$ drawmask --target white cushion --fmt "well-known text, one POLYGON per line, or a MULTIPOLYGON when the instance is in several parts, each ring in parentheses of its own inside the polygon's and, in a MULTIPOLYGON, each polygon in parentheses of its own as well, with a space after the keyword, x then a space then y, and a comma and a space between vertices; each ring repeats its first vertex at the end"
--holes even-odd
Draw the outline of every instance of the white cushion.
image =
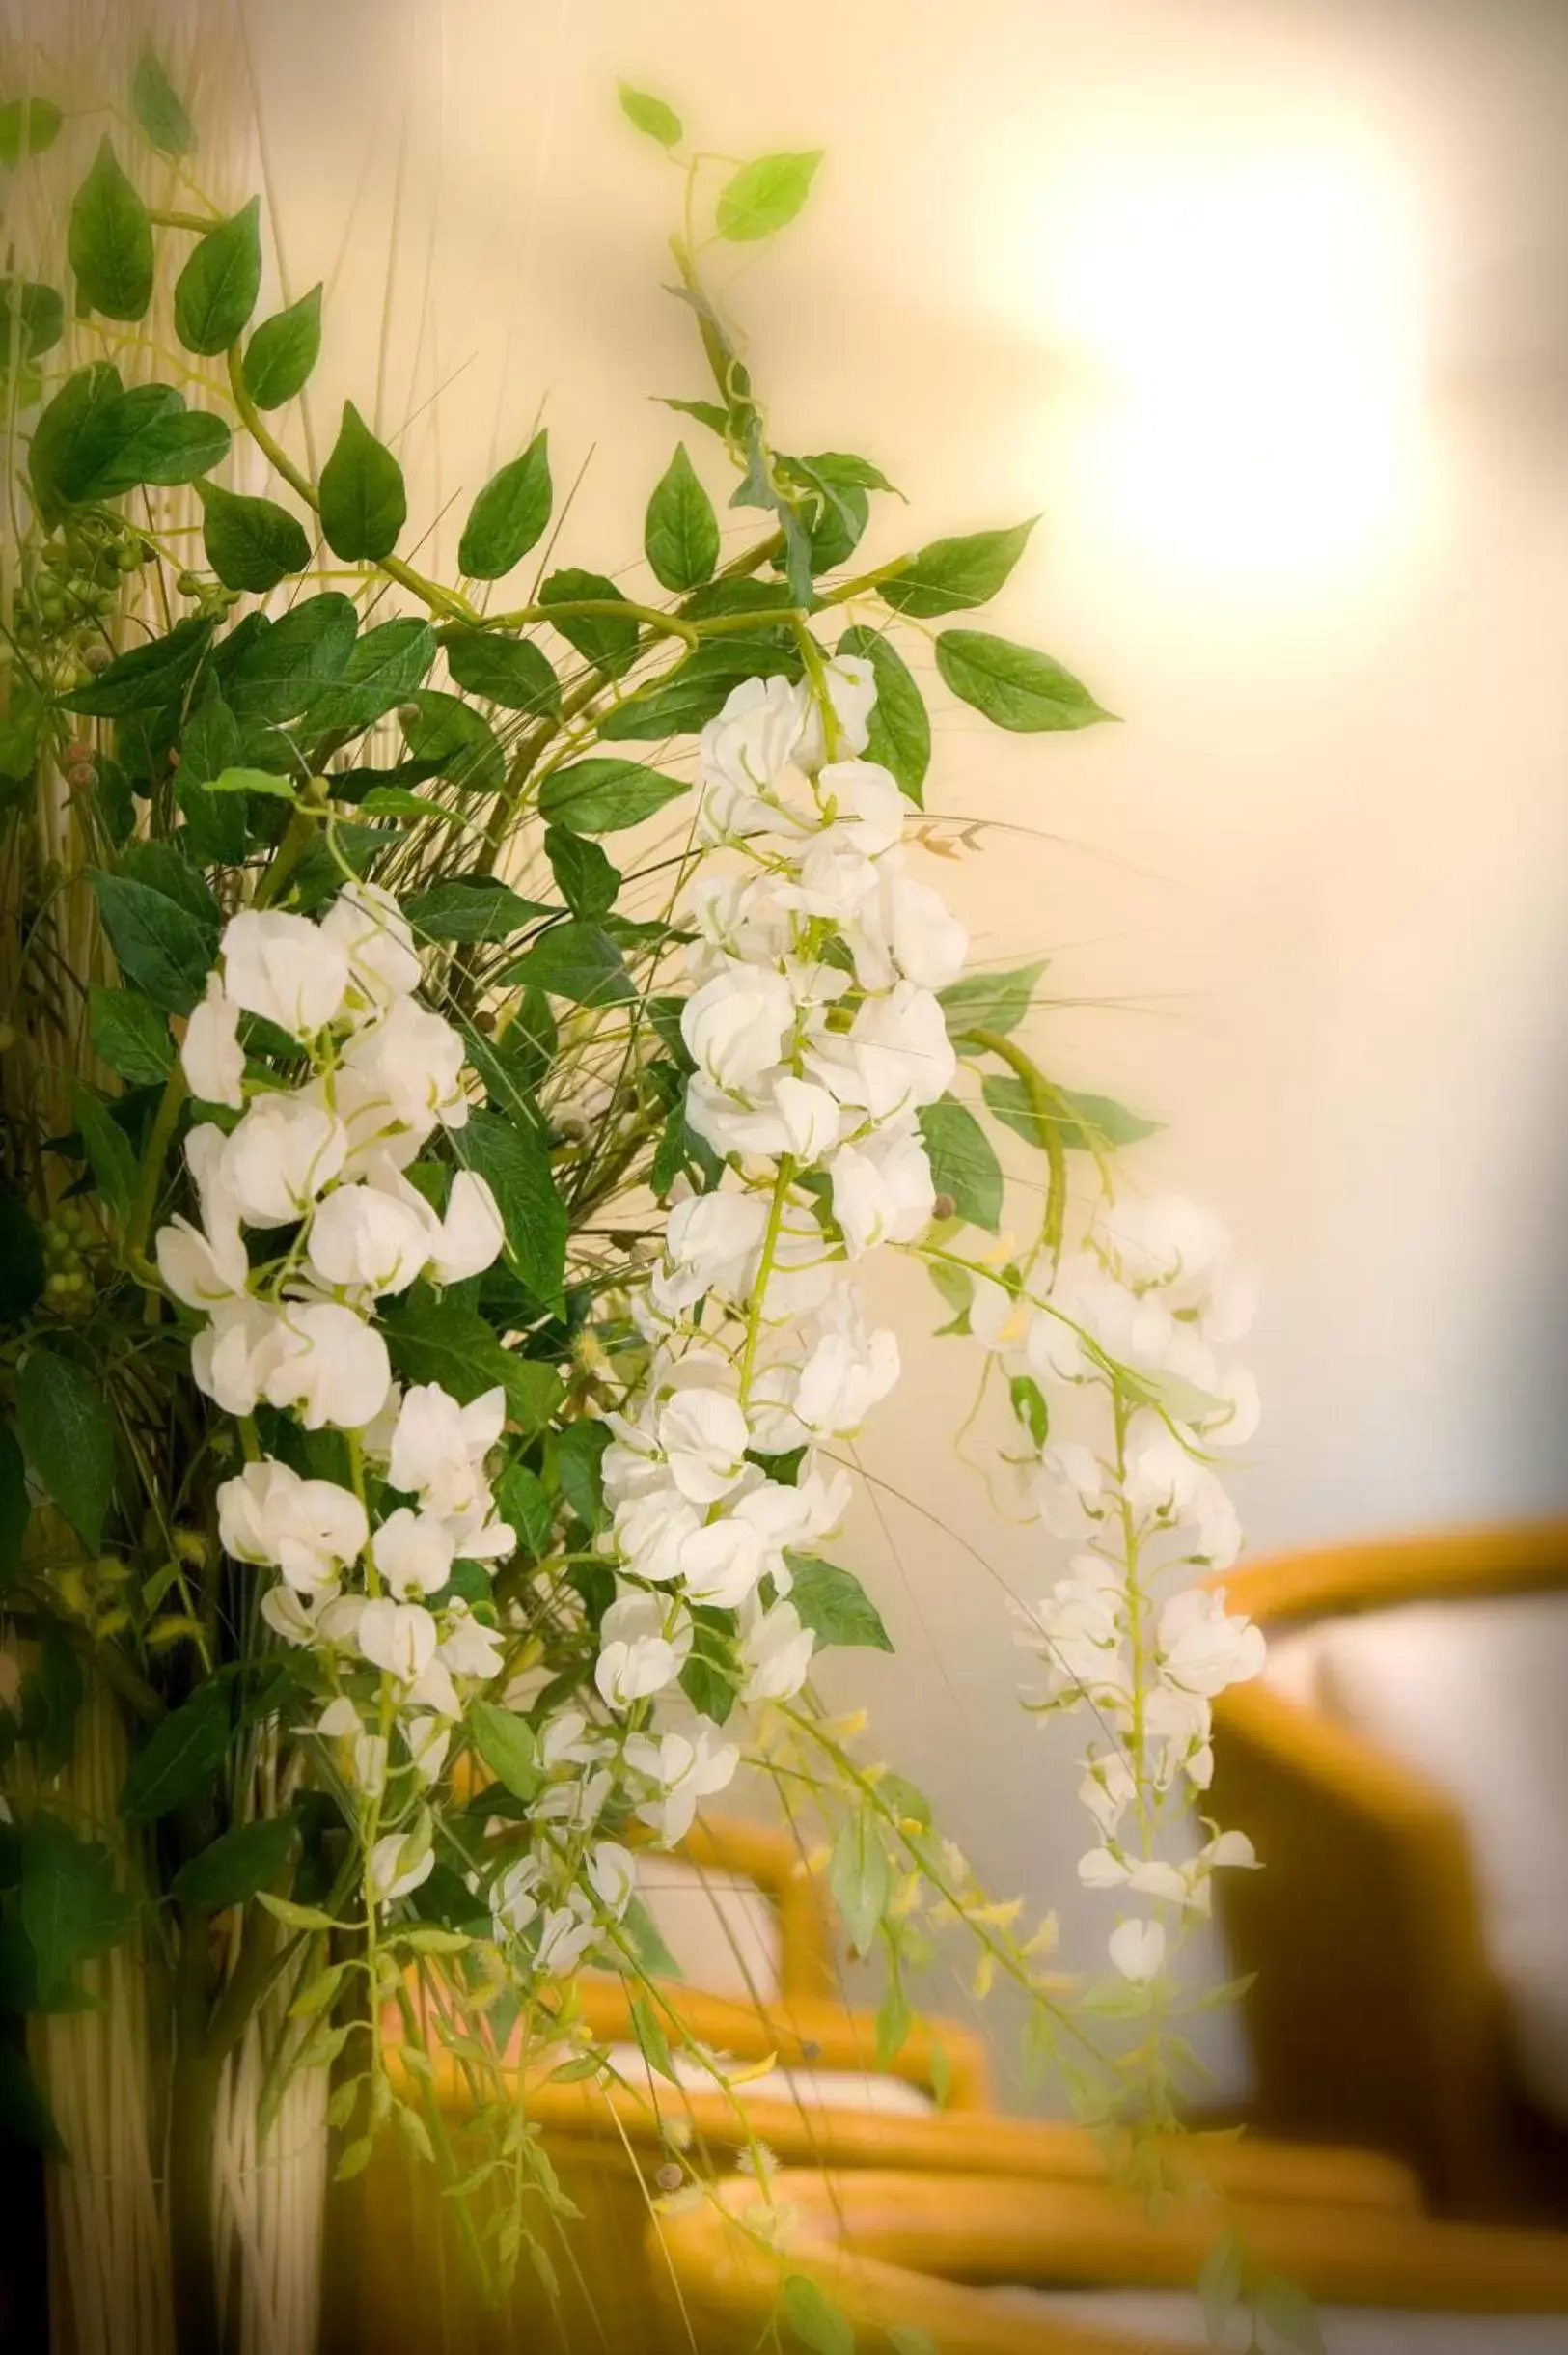
POLYGON ((781 1993, 782 1943, 778 1912, 766 1894, 753 1881, 735 1873, 694 1865, 679 1857, 645 1851, 638 1857, 638 1894, 687 1984, 735 2000, 770 2004, 781 1993))
POLYGON ((1568 1591, 1427 1603, 1335 1621, 1320 1626, 1319 1700, 1325 1710, 1418 1772, 1450 1799, 1465 1825, 1479 1892, 1486 1948, 1513 2014, 1527 2087, 1542 2104, 1568 2120, 1568 2003, 1560 1991, 1568 1978, 1568 1845, 1561 1829, 1568 1808, 1568 1591))
MULTIPOLYGON (((1326 2355, 1568 2355, 1568 2316, 1439 2313, 1319 2306, 1316 2310, 1326 2355)), ((1046 2321, 1073 2320, 1129 2334, 1130 2351, 1144 2343, 1202 2351, 1210 2345, 1197 2298, 1156 2291, 1061 2291, 1008 2287, 991 2294, 1010 2312, 1046 2321)), ((1245 2330, 1222 2342, 1226 2350, 1246 2345, 1245 2330)))
MULTIPOLYGON (((787 2067, 774 2069, 734 2089, 737 2098, 786 2104, 798 2108, 855 2110, 914 2116, 931 2115, 937 2104, 922 2087, 895 2076, 843 2069, 787 2067)), ((654 2076, 637 2044, 619 2044, 609 2047, 609 2058, 617 2072, 640 2090, 645 2083, 669 2094, 668 2081, 654 2076)), ((722 2092, 718 2079, 689 2055, 674 2052, 672 2064, 681 2087, 694 2093, 722 2092)))

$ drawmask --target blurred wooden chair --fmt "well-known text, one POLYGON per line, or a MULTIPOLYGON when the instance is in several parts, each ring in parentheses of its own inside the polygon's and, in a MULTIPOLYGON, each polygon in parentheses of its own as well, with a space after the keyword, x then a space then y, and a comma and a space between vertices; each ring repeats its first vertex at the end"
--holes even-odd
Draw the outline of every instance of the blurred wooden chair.
MULTIPOLYGON (((526 2261, 512 2296, 499 2313, 481 2310, 452 2203, 439 2199, 432 2175, 389 2139, 380 2144, 342 2230, 358 2245, 347 2288, 352 2346, 364 2355, 494 2355, 523 2347, 678 2355, 690 2345, 677 2324, 658 2317, 645 2242, 651 2203, 699 2174, 713 2178, 750 2161, 754 2142, 788 2167, 931 2171, 968 2177, 1009 2175, 1095 2186, 1107 2178, 1104 2145, 1076 2125, 1002 2117, 990 2106, 985 2051, 970 2031, 947 2021, 913 2036, 888 2070, 877 2067, 874 2021, 833 1997, 830 1927, 815 1884, 800 1874, 794 1843, 766 1826, 712 1821, 670 1858, 646 1856, 639 1887, 664 1941, 688 1977, 662 1989, 689 2036, 745 2064, 774 2059, 775 2066, 730 2093, 688 2065, 678 2086, 650 2071, 635 2040, 626 1990, 618 1979, 586 1979, 582 1998, 593 2034, 612 2047, 623 2083, 519 2084, 519 2103, 581 2219, 554 2236, 537 2206, 533 2221, 547 2236, 556 2284, 549 2291, 526 2261)), ((1351 2209, 1413 2210, 1419 2194, 1410 2172, 1375 2154, 1283 2148, 1196 2137, 1192 2155, 1225 2190, 1265 2203, 1334 2202, 1351 2209)), ((437 2050, 435 2091, 459 2167, 481 2155, 465 2128, 473 2103, 458 2062, 437 2050)))
POLYGON ((1457 2213, 1568 2214, 1568 1522, 1417 1537, 1278 1558, 1215 1581, 1271 1638, 1268 1672, 1216 1703, 1215 1815, 1252 1834, 1266 1869, 1221 1877, 1220 1909, 1238 1971, 1257 1974, 1244 2005, 1255 2085, 1247 2115, 1261 2133, 1369 2145, 1416 2165, 1435 2203, 1457 2213))
MULTIPOLYGON (((1181 2204, 1152 2220, 1138 2203, 1102 2186, 940 2175, 784 2171, 774 2179, 770 2199, 789 2221, 782 2247, 770 2246, 759 2186, 734 2177, 710 2199, 654 2218, 648 2227, 652 2277, 684 2344, 698 2355, 742 2355, 764 2341, 786 2277, 805 2275, 850 2323, 857 2347, 886 2346, 896 2331, 920 2333, 944 2355, 1202 2355, 1209 2341, 1193 2286, 1222 2231, 1239 2232, 1257 2270, 1286 2277, 1318 2303, 1327 2355, 1561 2355, 1568 2344, 1568 2239, 1434 2220, 1412 2212, 1279 2204, 1181 2204)), ((627 2355, 667 2341, 630 2338, 627 2355)))

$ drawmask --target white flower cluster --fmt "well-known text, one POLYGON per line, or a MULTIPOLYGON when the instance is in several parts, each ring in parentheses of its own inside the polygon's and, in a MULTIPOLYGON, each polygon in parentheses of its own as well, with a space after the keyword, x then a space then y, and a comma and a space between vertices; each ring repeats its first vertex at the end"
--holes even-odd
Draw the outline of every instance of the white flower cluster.
POLYGON ((867 663, 839 660, 816 686, 755 679, 738 687, 701 738, 701 826, 715 856, 687 920, 695 931, 681 1032, 692 1061, 686 1120, 730 1165, 721 1185, 672 1207, 663 1261, 637 1311, 652 1347, 647 1376, 625 1412, 615 1414, 602 1467, 618 1592, 599 1627, 596 1692, 626 1732, 621 1757, 650 1787, 640 1810, 668 1841, 684 1831, 698 1798, 724 1787, 739 1758, 718 1722, 689 1705, 680 1681, 693 1660, 731 1698, 751 1704, 793 1698, 807 1677, 814 1638, 791 1600, 793 1557, 813 1552, 840 1524, 850 1482, 820 1452, 848 1438, 898 1378, 894 1334, 868 1328, 843 1265, 885 1239, 916 1237, 930 1220, 935 1196, 918 1113, 944 1094, 955 1067, 935 988, 959 972, 967 940, 935 893, 904 874, 899 840, 905 804, 890 773, 863 758, 876 688, 867 663))
MULTIPOLYGON (((1050 1432, 1021 1468, 1028 1498, 1050 1528, 1083 1545, 1046 1599, 1027 1611, 1021 1642, 1040 1654, 1047 1672, 1047 1707, 1076 1709, 1094 1720, 1080 1792, 1099 1837, 1079 1867, 1083 1883, 1176 1908, 1174 1921, 1208 1912, 1214 1870, 1256 1863, 1245 1835, 1214 1829, 1195 1854, 1159 1854, 1184 1835, 1178 1795, 1206 1789, 1212 1775, 1211 1703, 1225 1687, 1258 1675, 1265 1655, 1261 1632, 1224 1608, 1224 1591, 1190 1582, 1195 1572, 1224 1571, 1240 1553, 1241 1530, 1209 1451, 1249 1438, 1258 1419, 1255 1384, 1244 1371, 1221 1371, 1214 1350, 1244 1333, 1252 1305, 1216 1221, 1187 1202, 1121 1200, 1099 1213, 1080 1250, 1063 1258, 1047 1297, 1037 1302, 979 1278, 971 1309, 971 1330, 1004 1356, 1050 1432), (1175 1572, 1188 1581, 1162 1601, 1155 1584, 1175 1572)), ((1112 1962, 1132 1982, 1154 1981, 1167 1963, 1168 1927, 1156 1914, 1121 1919, 1109 1941, 1112 1962)))
POLYGON ((429 1819, 417 1794, 438 1777, 466 1700, 504 1666, 496 1634, 452 1588, 454 1563, 489 1563, 513 1552, 513 1531, 497 1517, 485 1468, 506 1420, 500 1387, 463 1404, 434 1382, 398 1390, 376 1305, 423 1277, 444 1286, 482 1272, 502 1250, 503 1223, 487 1181, 466 1169, 454 1174, 443 1215, 404 1174, 434 1131, 466 1123, 460 1034, 415 997, 422 971, 409 928, 389 894, 359 883, 344 889, 321 923, 289 913, 246 909, 225 926, 217 968, 189 1022, 180 1056, 194 1096, 241 1117, 193 1125, 184 1149, 200 1205, 199 1226, 178 1216, 156 1235, 156 1261, 168 1291, 209 1319, 191 1348, 195 1381, 224 1411, 248 1422, 262 1405, 291 1413, 306 1431, 349 1433, 354 1482, 305 1475, 275 1456, 258 1455, 219 1489, 219 1538, 232 1558, 280 1572, 260 1599, 264 1621, 288 1644, 312 1648, 330 1698, 314 1731, 332 1742, 372 1835, 394 1814, 400 1826, 370 1842, 368 1897, 383 1901, 420 1885, 434 1865, 429 1819), (285 1034, 308 1076, 287 1089, 270 1070, 249 1075, 238 1028, 245 1014, 285 1034))

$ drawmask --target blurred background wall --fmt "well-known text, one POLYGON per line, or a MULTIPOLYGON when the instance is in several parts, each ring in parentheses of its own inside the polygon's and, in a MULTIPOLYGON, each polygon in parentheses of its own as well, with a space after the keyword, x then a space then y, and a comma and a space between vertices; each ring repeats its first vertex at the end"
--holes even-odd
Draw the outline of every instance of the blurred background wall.
MULTIPOLYGON (((1254 1550, 1435 1522, 1538 1512, 1568 1500, 1563 1311, 1568 859, 1568 9, 1541 0, 252 0, 243 16, 290 293, 328 278, 328 350, 311 416, 320 454, 342 393, 374 377, 438 553, 492 460, 547 419, 559 482, 584 466, 562 553, 613 573, 636 557, 643 504, 675 435, 648 394, 702 391, 685 318, 659 289, 676 179, 616 114, 618 74, 670 97, 702 144, 735 154, 820 144, 829 153, 805 221, 729 285, 784 446, 863 450, 911 494, 914 538, 1043 514, 997 624, 1065 660, 1126 723, 1080 737, 1004 741, 935 692, 934 855, 985 959, 1053 958, 1032 1043, 1055 1076, 1114 1094, 1169 1125, 1142 1155, 1145 1176, 1217 1205, 1263 1278, 1253 1361, 1268 1412, 1237 1486, 1254 1550)), ((1060 1549, 1032 1530, 1000 1528, 952 1443, 972 1365, 961 1344, 913 1340, 895 1411, 865 1443, 869 1486, 851 1545, 899 1643, 896 1661, 860 1652, 829 1670, 997 1888, 1060 1910, 1069 1962, 1104 1933, 1102 1901, 1079 1898, 1070 1751, 1012 1706, 1020 1667, 1002 1595, 1043 1591, 1060 1549)), ((938 1321, 919 1276, 894 1273, 903 1329, 938 1321)), ((1220 2028, 1209 2047, 1226 2088, 1241 2063, 1220 2028)))

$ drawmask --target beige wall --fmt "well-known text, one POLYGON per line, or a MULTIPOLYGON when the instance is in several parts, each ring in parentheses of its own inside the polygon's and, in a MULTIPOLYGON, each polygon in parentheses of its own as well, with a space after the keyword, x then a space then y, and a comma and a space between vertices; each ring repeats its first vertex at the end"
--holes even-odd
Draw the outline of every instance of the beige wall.
MULTIPOLYGON (((657 290, 674 180, 614 114, 617 72, 667 92, 717 148, 828 147, 810 218, 732 288, 784 446, 864 449, 910 491, 919 534, 1045 512, 1002 624, 1077 667, 1127 724, 1078 738, 1005 740, 951 706, 941 709, 933 807, 989 823, 942 870, 987 959, 1050 952, 1052 995, 1031 1042, 1061 1079, 1106 1089, 1170 1123, 1141 1166, 1221 1207, 1264 1276, 1254 1357, 1269 1413, 1237 1486, 1261 1547, 1563 1501, 1563 913, 1568 895, 1568 491, 1560 142, 1568 20, 1552 9, 1226 6, 1212 0, 807 0, 769 9, 731 0, 267 0, 249 18, 294 291, 337 266, 324 389, 361 388, 373 365, 395 171, 403 160, 385 424, 450 384, 406 431, 428 516, 545 410, 562 474, 592 452, 564 549, 610 571, 635 556, 642 504, 674 436, 646 394, 701 389, 682 317, 657 290)), ((852 1544, 900 1642, 898 1665, 862 1654, 831 1671, 998 1886, 1061 1908, 1069 1958, 1104 1934, 1110 1917, 1077 1893, 1066 1750, 1011 1707, 1019 1668, 1001 1596, 1043 1585, 1057 1549, 989 1517, 983 1485, 949 1446, 971 1363, 961 1344, 913 1340, 896 1406, 864 1450, 878 1481, 852 1544)), ((928 1321, 922 1277, 884 1279, 912 1331, 928 1321)))

